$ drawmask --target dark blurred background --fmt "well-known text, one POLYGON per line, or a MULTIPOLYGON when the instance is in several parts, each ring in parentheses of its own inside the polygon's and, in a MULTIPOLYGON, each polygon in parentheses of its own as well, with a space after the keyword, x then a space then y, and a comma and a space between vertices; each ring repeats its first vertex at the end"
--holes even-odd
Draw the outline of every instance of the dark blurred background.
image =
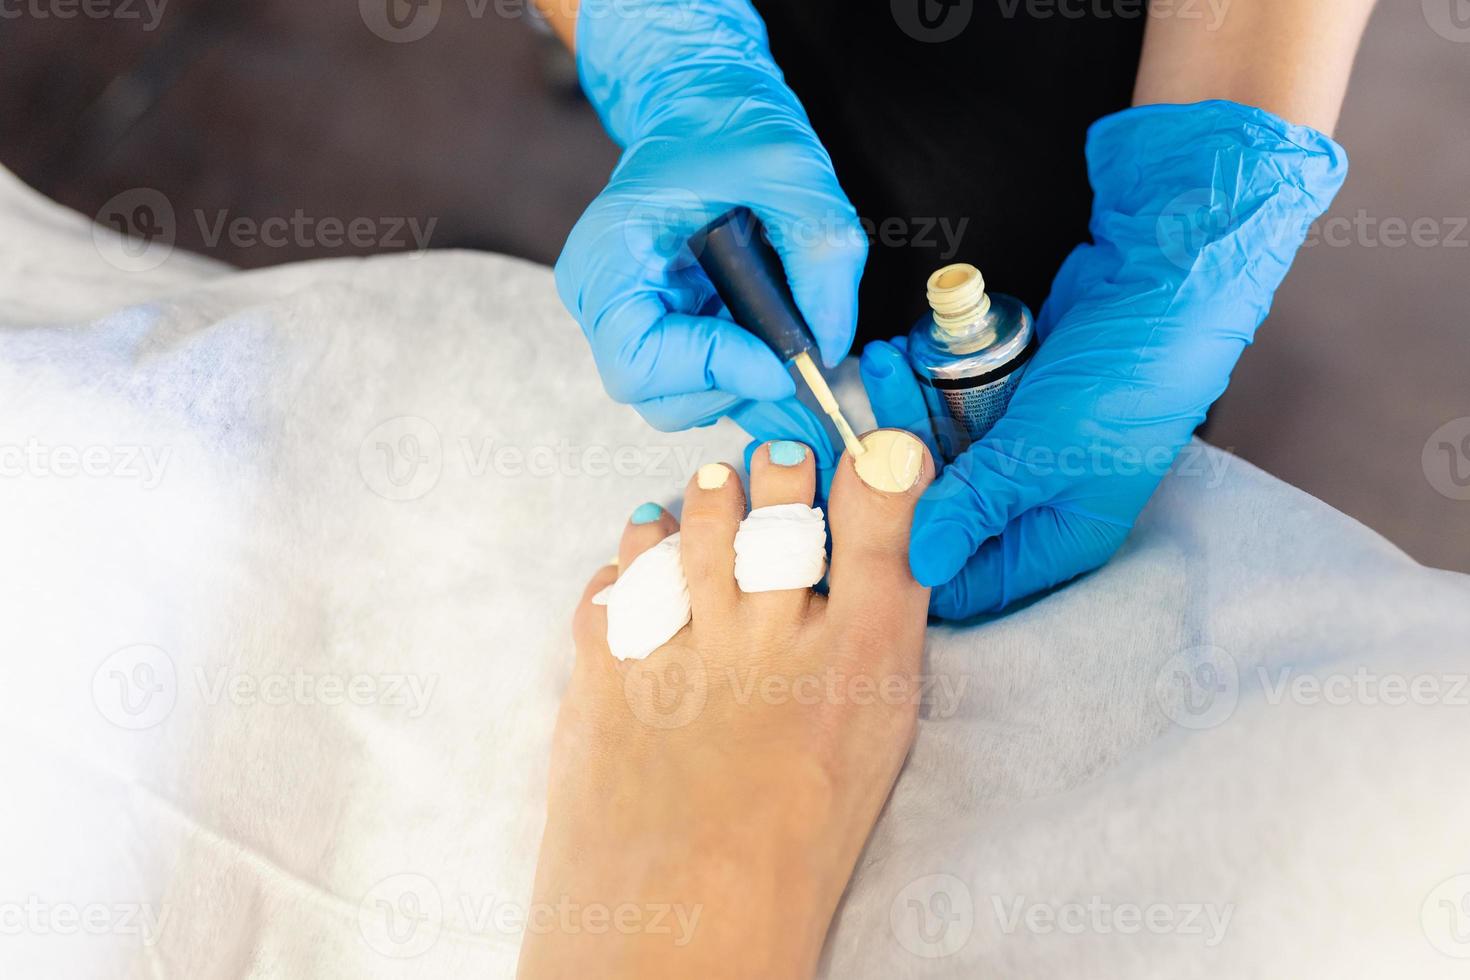
MULTIPOLYGON (((42 193, 91 217, 120 192, 144 186, 162 192, 176 210, 178 245, 246 268, 379 249, 383 243, 324 245, 299 234, 276 246, 250 236, 214 235, 215 218, 367 217, 432 223, 431 246, 487 249, 551 263, 578 214, 604 183, 617 154, 577 90, 573 64, 529 13, 529 0, 426 0, 440 15, 405 28, 383 19, 384 1, 97 0, 104 15, 87 15, 82 0, 10 0, 0 12, 0 162, 42 193)), ((1464 0, 1393 0, 1380 5, 1367 34, 1337 136, 1348 148, 1353 171, 1333 210, 1304 252, 1211 421, 1209 439, 1370 525, 1425 563, 1470 572, 1470 95, 1470 17, 1464 0)))

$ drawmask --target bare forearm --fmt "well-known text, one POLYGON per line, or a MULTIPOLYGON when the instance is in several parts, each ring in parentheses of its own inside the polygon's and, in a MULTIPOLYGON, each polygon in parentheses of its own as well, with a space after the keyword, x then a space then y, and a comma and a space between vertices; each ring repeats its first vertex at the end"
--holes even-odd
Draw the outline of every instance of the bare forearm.
POLYGON ((1153 0, 1134 95, 1134 104, 1188 103, 1211 99, 1225 99, 1266 109, 1290 121, 1311 126, 1330 135, 1336 124, 1355 54, 1374 0, 1214 0, 1197 16, 1183 16, 1188 7, 1177 0, 1153 0))
POLYGON ((536 5, 552 30, 569 50, 575 50, 575 37, 576 23, 579 7, 579 0, 535 0, 536 5))

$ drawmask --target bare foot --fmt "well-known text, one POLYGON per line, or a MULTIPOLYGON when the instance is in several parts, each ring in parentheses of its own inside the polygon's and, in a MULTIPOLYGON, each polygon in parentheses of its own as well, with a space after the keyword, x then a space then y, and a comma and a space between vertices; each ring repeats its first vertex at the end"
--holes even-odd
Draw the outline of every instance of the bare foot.
MULTIPOLYGON (((834 544, 826 599, 805 589, 745 595, 735 583, 733 541, 748 504, 739 479, 729 467, 705 468, 686 490, 682 529, 670 514, 625 528, 619 553, 620 567, 678 530, 691 597, 693 622, 644 661, 618 662, 608 650, 606 611, 589 600, 617 577, 618 567, 605 567, 589 583, 575 618, 577 661, 557 724, 550 777, 548 815, 520 968, 521 977, 803 977, 812 975, 832 914, 913 739, 928 595, 909 575, 907 548, 913 507, 935 470, 918 440, 884 431, 871 434, 863 477, 899 492, 876 491, 844 457, 832 488, 829 519, 834 544)), ((810 452, 793 465, 776 465, 767 445, 752 459, 751 507, 812 502, 815 476, 810 452)), ((797 449, 786 443, 775 458, 790 461, 797 449)))

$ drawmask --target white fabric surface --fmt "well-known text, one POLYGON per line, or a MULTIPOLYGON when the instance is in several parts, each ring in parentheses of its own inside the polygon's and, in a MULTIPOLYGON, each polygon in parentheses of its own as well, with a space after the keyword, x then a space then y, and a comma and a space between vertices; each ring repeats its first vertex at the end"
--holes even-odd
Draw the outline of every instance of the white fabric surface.
MULTIPOLYGON (((604 398, 579 333, 557 304, 548 270, 505 258, 457 253, 326 262, 240 274, 177 255, 151 273, 123 273, 101 262, 88 225, 0 174, 0 446, 36 446, 21 472, 0 478, 0 600, 8 649, 0 667, 0 975, 8 978, 511 977, 540 829, 548 739, 570 660, 569 613, 635 504, 650 498, 671 504, 701 462, 739 459, 743 438, 732 427, 663 436, 604 398)), ((1106 568, 999 621, 931 629, 926 668, 934 680, 915 746, 840 912, 822 965, 826 977, 1462 977, 1469 915, 1467 707, 1322 703, 1280 694, 1281 676, 1451 677, 1466 670, 1470 581, 1421 567, 1360 525, 1228 455, 1197 448, 1167 481, 1118 558, 1106 568), (1130 909, 1193 923, 1164 935, 1139 926, 1130 909), (1222 942, 1207 929, 1230 911, 1222 942)))

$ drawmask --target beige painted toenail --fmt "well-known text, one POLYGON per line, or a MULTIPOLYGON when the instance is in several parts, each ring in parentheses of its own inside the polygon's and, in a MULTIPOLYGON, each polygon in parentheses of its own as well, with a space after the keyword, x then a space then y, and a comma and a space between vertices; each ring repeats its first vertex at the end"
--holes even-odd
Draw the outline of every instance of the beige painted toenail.
POLYGON ((711 463, 701 466, 697 472, 697 484, 701 490, 714 490, 722 488, 727 482, 731 471, 726 465, 718 463, 711 463))
POLYGON ((923 465, 924 451, 922 443, 914 437, 904 432, 888 430, 878 430, 863 436, 862 441, 868 451, 863 455, 854 459, 855 469, 864 482, 874 489, 889 493, 902 493, 910 489, 918 479, 923 465))

